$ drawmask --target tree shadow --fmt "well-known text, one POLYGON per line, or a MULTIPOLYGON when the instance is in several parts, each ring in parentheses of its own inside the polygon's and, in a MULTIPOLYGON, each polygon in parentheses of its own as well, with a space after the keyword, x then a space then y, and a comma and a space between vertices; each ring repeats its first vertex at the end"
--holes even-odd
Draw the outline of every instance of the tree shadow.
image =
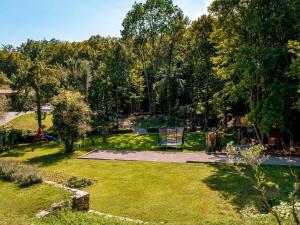
POLYGON ((70 154, 63 152, 56 152, 58 153, 54 153, 40 156, 28 159, 26 162, 30 164, 37 164, 42 167, 52 165, 64 160, 69 159, 76 157, 76 155, 74 154, 70 154))
MULTIPOLYGON (((262 213, 267 212, 261 200, 260 194, 254 188, 252 184, 249 180, 238 175, 236 171, 230 166, 223 164, 210 164, 214 169, 214 174, 203 180, 211 189, 217 191, 235 207, 239 211, 243 209, 247 206, 254 206, 262 213)), ((278 205, 282 201, 287 201, 289 192, 293 190, 293 180, 289 174, 289 168, 282 166, 263 166, 263 170, 266 174, 267 181, 270 188, 268 190, 268 199, 272 205, 278 205)), ((253 177, 253 174, 249 168, 245 167, 246 174, 253 177)), ((295 168, 296 172, 300 175, 300 168, 295 168)))
POLYGON ((13 149, 1 152, 0 153, 0 157, 21 157, 26 154, 26 153, 30 151, 30 150, 27 145, 23 145, 19 146, 13 149))
POLYGON ((0 152, 0 157, 21 157, 28 153, 34 151, 38 151, 40 147, 41 148, 47 147, 48 149, 52 149, 57 147, 57 146, 50 144, 45 144, 37 146, 33 146, 33 144, 19 144, 19 145, 12 149, 6 151, 0 152))
POLYGON ((146 135, 137 135, 132 133, 124 134, 118 134, 110 135, 107 139, 107 143, 102 143, 102 137, 97 136, 93 136, 93 140, 89 137, 85 139, 85 144, 78 145, 79 141, 76 145, 78 150, 82 151, 87 152, 97 149, 101 150, 107 150, 130 151, 163 151, 182 152, 183 150, 196 151, 202 151, 206 148, 205 145, 205 133, 200 133, 193 132, 191 133, 187 133, 185 137, 185 141, 184 145, 175 147, 167 147, 159 145, 158 137, 159 133, 150 133, 146 135))

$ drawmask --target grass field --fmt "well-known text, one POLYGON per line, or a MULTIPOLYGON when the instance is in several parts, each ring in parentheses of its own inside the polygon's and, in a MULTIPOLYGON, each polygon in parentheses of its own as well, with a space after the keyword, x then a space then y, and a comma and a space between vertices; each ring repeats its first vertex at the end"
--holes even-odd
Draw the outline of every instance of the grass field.
MULTIPOLYGON (((251 187, 248 181, 236 175, 230 167, 224 165, 204 164, 187 164, 109 161, 85 160, 76 159, 77 156, 84 153, 84 151, 78 152, 72 155, 66 155, 57 147, 50 148, 46 147, 38 149, 33 152, 24 146, 22 150, 10 152, 14 159, 20 159, 32 164, 38 164, 50 180, 62 181, 71 176, 78 176, 93 179, 95 184, 85 189, 91 194, 91 208, 103 212, 148 221, 155 223, 166 222, 170 224, 245 224, 239 212, 246 207, 253 206, 262 209, 258 195, 251 187)), ((279 199, 286 199, 290 188, 291 180, 288 176, 288 167, 264 167, 267 172, 270 184, 274 189, 271 194, 272 203, 277 205, 279 199)), ((6 153, 7 158, 10 155, 6 153)))
POLYGON ((125 225, 130 223, 121 222, 113 219, 106 219, 95 215, 91 215, 86 213, 74 211, 67 209, 61 212, 55 213, 40 220, 35 219, 35 214, 41 210, 47 210, 52 203, 70 199, 70 193, 52 187, 44 184, 21 189, 16 184, 0 181, 0 225, 28 225, 32 224, 41 225, 51 224, 56 225, 77 225, 81 224, 88 225, 125 225))
MULTIPOLYGON (((74 154, 64 154, 61 146, 43 145, 32 152, 32 145, 21 145, 16 149, 6 152, 0 153, 0 158, 22 160, 31 164, 38 164, 47 179, 59 182, 65 182, 69 177, 74 176, 92 179, 95 184, 85 189, 91 194, 91 209, 110 214, 148 221, 154 224, 164 223, 173 224, 205 224, 209 225, 246 224, 246 220, 241 216, 240 211, 249 207, 254 207, 263 212, 263 207, 259 200, 259 196, 246 179, 235 174, 231 167, 225 165, 207 164, 187 164, 113 161, 81 160, 76 158, 93 149, 141 151, 139 150, 166 150, 158 145, 158 133, 152 133, 140 136, 133 133, 110 135, 107 144, 103 144, 101 137, 94 137, 95 146, 88 145, 90 140, 86 140, 74 154)), ((2 188, 2 196, 18 196, 18 192, 23 198, 8 197, 6 203, 0 204, 0 216, 8 211, 20 215, 19 217, 2 217, 7 219, 14 218, 26 221, 31 218, 38 208, 48 204, 51 199, 39 202, 35 195, 28 188, 21 191, 14 189, 14 185, 5 183, 1 185, 13 188, 2 188), (29 203, 36 207, 28 207, 25 199, 30 199, 29 203), (17 207, 14 207, 18 200, 24 202, 17 207)), ((279 204, 279 199, 285 200, 291 187, 291 181, 288 176, 288 168, 266 166, 270 186, 272 186, 272 191, 270 197, 274 205, 279 204)), ((35 222, 35 224, 122 224, 117 221, 104 219, 89 215, 76 212, 66 211, 52 216, 44 220, 35 222)), ((205 151, 205 134, 201 132, 186 132, 184 146, 180 149, 167 149, 182 151, 205 151)), ((33 129, 36 123, 34 115, 27 115, 11 122, 16 126, 24 129, 25 127, 33 129)), ((43 186, 39 186, 40 193, 46 193, 51 192, 43 186)), ((234 140, 234 136, 223 139, 223 147, 229 140, 234 140)), ((265 223, 261 222, 260 224, 272 224, 268 217, 265 223)), ((45 122, 50 126, 50 115, 45 122)), ((48 194, 52 197, 58 196, 55 194, 48 194)), ((247 224, 259 224, 255 222, 247 224)), ((300 173, 300 169, 296 170, 300 173)))
MULTIPOLYGON (((126 134, 118 134, 109 136, 107 144, 103 144, 101 140, 96 144, 102 149, 115 150, 130 150, 139 151, 144 150, 142 151, 149 150, 165 150, 166 148, 158 145, 158 133, 152 133, 145 135, 139 135, 132 133, 126 134)), ((173 150, 202 151, 205 149, 205 134, 202 132, 187 132, 185 136, 185 142, 183 146, 176 148, 169 148, 169 150, 173 150)))
POLYGON ((2 225, 9 224, 7 225, 18 224, 30 224, 30 221, 35 215, 39 210, 48 209, 52 203, 56 202, 61 201, 68 198, 70 194, 69 193, 49 186, 44 184, 38 185, 33 186, 28 188, 19 188, 16 184, 2 181, 0 179, 0 224, 2 225))
MULTIPOLYGON (((37 131, 38 127, 37 121, 36 118, 36 114, 27 114, 16 118, 13 120, 7 123, 7 125, 11 126, 15 129, 23 130, 27 131, 37 131)), ((52 127, 52 115, 50 114, 48 115, 47 115, 45 119, 42 120, 42 125, 45 126, 44 130, 46 130, 52 127)))
MULTIPOLYGON (((166 147, 159 146, 158 141, 158 133, 150 133, 146 135, 139 135, 132 133, 128 133, 126 134, 118 134, 110 135, 107 140, 107 143, 105 144, 102 143, 102 138, 96 138, 95 141, 98 149, 111 150, 118 150, 123 151, 121 150, 138 151, 165 151, 166 147)), ((167 151, 184 151, 182 152, 189 151, 205 151, 206 147, 205 138, 205 132, 185 132, 184 142, 184 146, 172 147, 168 147, 167 151)), ((234 141, 235 137, 234 135, 232 136, 223 138, 222 145, 225 149, 227 143, 230 141, 234 141)), ((89 141, 86 142, 89 143, 89 141)))

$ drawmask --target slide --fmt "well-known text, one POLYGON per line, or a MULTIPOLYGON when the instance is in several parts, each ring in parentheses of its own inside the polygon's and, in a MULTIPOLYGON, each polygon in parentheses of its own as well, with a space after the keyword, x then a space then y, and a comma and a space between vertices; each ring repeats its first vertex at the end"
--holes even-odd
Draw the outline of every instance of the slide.
POLYGON ((60 143, 60 140, 50 135, 44 133, 44 136, 50 141, 54 141, 58 143, 60 143))

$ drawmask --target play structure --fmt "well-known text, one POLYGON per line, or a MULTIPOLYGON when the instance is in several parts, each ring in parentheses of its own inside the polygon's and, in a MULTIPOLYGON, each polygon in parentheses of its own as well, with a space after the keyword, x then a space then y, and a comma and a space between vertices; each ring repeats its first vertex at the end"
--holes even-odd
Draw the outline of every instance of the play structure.
POLYGON ((163 146, 168 147, 182 146, 184 143, 184 127, 177 127, 173 128, 159 128, 159 137, 158 139, 159 145, 163 146))
POLYGON ((57 143, 61 142, 56 138, 43 132, 44 131, 40 128, 39 128, 36 134, 32 143, 35 144, 39 143, 40 142, 46 142, 48 145, 50 141, 55 141, 57 143))

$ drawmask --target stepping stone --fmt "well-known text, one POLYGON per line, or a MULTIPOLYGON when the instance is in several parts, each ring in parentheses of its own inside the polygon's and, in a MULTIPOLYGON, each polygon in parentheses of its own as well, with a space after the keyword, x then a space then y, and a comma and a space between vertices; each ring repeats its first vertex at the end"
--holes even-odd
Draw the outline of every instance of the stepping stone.
POLYGON ((39 219, 43 218, 44 217, 49 215, 50 213, 50 212, 44 210, 40 211, 40 212, 36 214, 36 218, 39 219))

